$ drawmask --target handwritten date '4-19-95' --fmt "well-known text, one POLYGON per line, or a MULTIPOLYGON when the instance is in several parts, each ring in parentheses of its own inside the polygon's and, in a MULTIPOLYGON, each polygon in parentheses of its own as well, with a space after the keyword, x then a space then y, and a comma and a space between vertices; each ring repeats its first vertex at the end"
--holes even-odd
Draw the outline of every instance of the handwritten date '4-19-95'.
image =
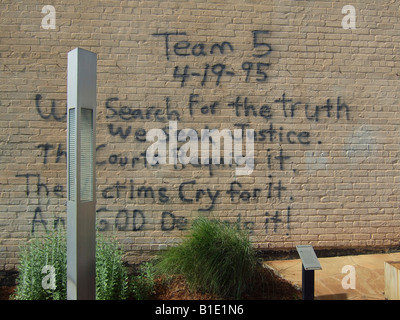
MULTIPOLYGON (((253 39, 251 48, 252 52, 251 60, 247 60, 241 63, 240 71, 235 71, 229 65, 222 63, 211 64, 207 63, 200 67, 194 68, 187 64, 184 66, 174 66, 173 78, 180 81, 181 87, 185 86, 188 80, 193 79, 197 79, 201 80, 201 86, 205 86, 207 82, 211 81, 215 83, 215 86, 219 86, 221 81, 225 79, 228 80, 233 77, 238 76, 246 82, 253 78, 258 82, 263 82, 267 81, 267 69, 271 64, 264 60, 271 52, 272 46, 266 42, 265 37, 269 35, 269 31, 265 30, 252 30, 252 37, 253 39)), ((188 40, 186 32, 166 32, 162 33, 156 33, 152 36, 164 38, 165 55, 168 62, 172 56, 178 58, 190 56, 196 57, 219 56, 224 56, 235 53, 234 45, 228 41, 217 42, 212 44, 200 42, 192 42, 188 40)))

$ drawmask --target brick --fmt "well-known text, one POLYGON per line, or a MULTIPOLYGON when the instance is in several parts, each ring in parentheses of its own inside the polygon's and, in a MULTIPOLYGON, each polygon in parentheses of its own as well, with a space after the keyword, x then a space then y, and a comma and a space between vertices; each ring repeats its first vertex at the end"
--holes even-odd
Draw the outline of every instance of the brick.
POLYGON ((17 264, 18 245, 28 237, 34 220, 36 229, 42 231, 41 219, 51 225, 55 217, 65 217, 66 175, 66 120, 61 116, 65 113, 67 52, 78 46, 97 53, 97 183, 97 200, 98 218, 106 232, 114 231, 127 252, 126 261, 134 261, 179 242, 197 216, 206 216, 229 221, 242 229, 251 226, 253 246, 266 249, 293 249, 298 243, 330 248, 389 246, 399 246, 397 158, 399 151, 397 103, 399 99, 396 70, 398 59, 394 52, 400 15, 398 11, 371 0, 355 3, 357 30, 344 30, 341 26, 343 2, 321 1, 317 2, 286 0, 274 5, 246 3, 240 0, 204 2, 148 1, 138 4, 107 0, 99 8, 84 4, 56 5, 56 30, 44 30, 41 26, 41 4, 20 4, 6 0, 7 9, 1 12, 1 51, 2 64, 0 88, 0 163, 2 192, 0 196, 0 232, 0 241, 5 244, 0 260, 0 269, 13 269, 17 264), (255 168, 249 176, 237 176, 235 158, 230 165, 159 165, 155 167, 144 161, 143 153, 151 143, 145 141, 145 135, 151 128, 168 128, 168 116, 179 114, 178 129, 190 128, 200 133, 202 129, 255 129, 254 150, 255 168), (225 45, 223 53, 217 48, 225 42, 232 44, 233 52, 225 45), (170 31, 167 49, 165 36, 153 36, 170 31), (30 173, 28 195, 26 178, 19 176, 30 173), (271 117, 263 118, 260 113, 268 111, 271 117), (282 105, 283 93, 288 101, 282 105), (48 144, 46 157, 43 144, 48 144), (187 33, 176 37, 175 32, 187 33), (43 98, 35 101, 37 93, 43 98))

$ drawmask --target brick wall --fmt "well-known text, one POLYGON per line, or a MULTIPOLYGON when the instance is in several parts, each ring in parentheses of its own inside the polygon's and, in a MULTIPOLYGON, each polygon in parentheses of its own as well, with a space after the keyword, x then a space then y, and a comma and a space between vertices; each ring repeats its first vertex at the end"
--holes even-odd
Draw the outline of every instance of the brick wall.
POLYGON ((317 248, 350 248, 393 247, 399 245, 399 151, 398 112, 400 68, 399 44, 400 14, 395 1, 255 1, 236 0, 192 1, 100 1, 94 2, 68 1, 4 1, 0 5, 0 53, 1 57, 0 110, 0 269, 13 269, 18 262, 18 249, 30 236, 66 222, 66 95, 67 53, 78 46, 97 53, 97 224, 102 232, 116 235, 127 251, 127 260, 132 261, 143 253, 155 251, 177 242, 197 216, 218 217, 242 229, 249 229, 254 246, 263 249, 291 249, 300 244, 311 244, 317 248), (254 130, 254 170, 249 175, 238 175, 239 164, 233 159, 232 163, 190 164, 150 164, 145 155, 151 143, 145 139, 150 129, 162 129, 168 134, 171 123, 179 129, 191 129, 200 136, 201 129, 242 130, 244 142, 247 128, 254 130), (350 3, 355 9, 355 29, 344 28, 342 8, 350 3), (51 11, 41 11, 46 4, 54 7, 56 21, 50 20, 51 11))

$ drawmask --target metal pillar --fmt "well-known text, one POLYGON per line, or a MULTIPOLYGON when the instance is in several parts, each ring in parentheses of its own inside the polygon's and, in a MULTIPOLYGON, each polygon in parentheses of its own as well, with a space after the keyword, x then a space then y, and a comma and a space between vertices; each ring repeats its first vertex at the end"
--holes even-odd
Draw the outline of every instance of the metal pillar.
POLYGON ((296 248, 298 252, 302 262, 302 294, 303 300, 314 300, 315 270, 321 270, 322 268, 320 264, 313 248, 311 245, 297 245, 296 248))
POLYGON ((96 187, 95 176, 95 136, 96 128, 95 124, 96 110, 96 54, 82 49, 78 48, 68 52, 67 115, 67 151, 67 278, 67 300, 94 300, 96 296, 96 287, 95 283, 96 271, 96 234, 95 223, 96 213, 95 206, 96 202, 95 191, 96 187))
POLYGON ((302 296, 303 300, 314 300, 314 282, 315 278, 314 274, 314 270, 305 270, 303 263, 302 265, 302 296))

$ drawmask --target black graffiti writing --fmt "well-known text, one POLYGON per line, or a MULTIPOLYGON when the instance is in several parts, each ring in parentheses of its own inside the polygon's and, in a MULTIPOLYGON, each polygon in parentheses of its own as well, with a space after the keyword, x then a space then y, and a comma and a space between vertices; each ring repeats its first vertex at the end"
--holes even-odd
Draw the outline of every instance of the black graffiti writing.
MULTIPOLYGON (((99 220, 98 227, 99 231, 107 231, 111 230, 122 231, 131 231, 136 232, 145 230, 148 224, 146 217, 145 211, 138 209, 129 210, 125 209, 119 209, 114 218, 112 218, 115 222, 110 224, 109 219, 105 218, 100 218, 99 220)), ((179 216, 169 211, 162 211, 160 218, 159 223, 157 223, 162 231, 184 230, 188 228, 189 224, 188 219, 183 216, 179 216)), ((112 211, 104 207, 97 210, 98 215, 102 215, 103 212, 110 212, 112 211)))
POLYGON ((258 52, 253 54, 253 57, 259 58, 263 58, 270 54, 272 50, 272 48, 270 44, 265 42, 263 42, 263 35, 269 35, 269 31, 267 30, 254 30, 253 32, 252 30, 253 38, 253 50, 258 52))
POLYGON ((40 103, 42 96, 38 93, 35 97, 35 106, 38 113, 41 118, 45 120, 51 120, 52 118, 56 121, 61 122, 66 120, 67 115, 67 111, 62 115, 61 116, 57 115, 56 110, 56 104, 54 99, 51 100, 51 107, 50 111, 46 115, 40 103))
POLYGON ((119 98, 117 97, 111 97, 106 100, 105 104, 106 110, 111 111, 106 114, 106 119, 110 120, 116 118, 120 120, 127 121, 143 120, 148 121, 152 121, 165 122, 171 120, 175 120, 179 121, 181 117, 180 113, 176 110, 172 109, 170 103, 170 97, 165 97, 165 103, 163 108, 151 106, 144 108, 137 107, 135 108, 129 106, 118 104, 119 98))
MULTIPOLYGON (((108 124, 109 134, 112 136, 119 136, 124 140, 130 135, 132 128, 133 127, 129 126, 125 129, 125 133, 121 127, 117 127, 117 129, 114 129, 114 124, 108 124)), ((136 136, 138 141, 141 141, 143 134, 139 133, 138 135, 138 130, 135 135, 136 136), (138 137, 139 135, 139 139, 138 137)), ((145 135, 144 136, 145 138, 145 135)))
POLYGON ((131 226, 129 230, 134 231, 138 231, 142 230, 146 222, 145 217, 145 216, 142 210, 140 210, 136 209, 131 212, 125 209, 120 209, 117 214, 115 220, 115 226, 118 231, 127 231, 129 226, 131 226))
POLYGON ((273 226, 273 233, 277 233, 279 225, 283 224, 287 235, 289 234, 290 228, 291 207, 289 205, 286 210, 277 210, 273 213, 268 212, 265 212, 265 224, 264 222, 265 232, 268 233, 269 231, 270 225, 272 222, 273 226), (286 221, 284 218, 284 211, 286 211, 286 221))
MULTIPOLYGON (((43 216, 41 207, 39 206, 35 209, 33 217, 31 221, 31 233, 33 234, 37 231, 41 229, 46 232, 48 231, 48 225, 49 219, 45 219, 43 216)), ((61 228, 65 228, 65 219, 60 217, 55 217, 53 220, 53 228, 55 229, 61 226, 61 228)))
POLYGON ((243 230, 247 231, 251 236, 254 232, 255 226, 255 222, 251 221, 242 221, 244 220, 240 212, 237 216, 236 221, 230 222, 232 221, 227 220, 223 220, 224 223, 232 227, 232 228, 236 228, 238 230, 243 230))
MULTIPOLYGON (((238 181, 234 181, 230 183, 230 188, 225 192, 230 198, 231 202, 242 202, 246 203, 248 202, 257 200, 261 196, 262 196, 264 191, 266 191, 266 197, 265 195, 267 201, 272 198, 281 200, 283 197, 283 192, 287 190, 287 189, 283 184, 281 180, 275 182, 273 177, 270 174, 268 177, 268 181, 266 184, 264 189, 256 188, 249 190, 243 190, 242 184, 238 181)), ((291 200, 293 199, 291 196, 291 200)))
MULTIPOLYGON (((156 168, 162 166, 158 163, 154 164, 149 164, 146 157, 146 151, 141 152, 136 156, 129 152, 123 153, 115 153, 107 154, 107 144, 102 144, 96 147, 97 158, 96 163, 99 166, 111 165, 116 166, 122 169, 131 169, 140 170, 150 168, 156 168)), ((203 163, 193 164, 189 163, 185 165, 183 164, 175 164, 171 166, 175 170, 183 170, 187 168, 194 169, 198 169, 207 168, 209 176, 213 176, 215 171, 219 169, 226 168, 231 168, 234 166, 232 163, 226 164, 224 163, 224 159, 222 156, 219 163, 213 163, 213 159, 211 158, 208 159, 207 163, 203 163)))
MULTIPOLYGON (((119 181, 105 188, 101 192, 101 194, 104 199, 129 199, 131 200, 139 198, 146 199, 151 199, 151 202, 156 203, 166 203, 170 201, 169 191, 164 187, 158 188, 144 185, 136 186, 133 179, 132 179, 127 183, 122 183, 119 181)), ((202 188, 194 189, 193 186, 197 184, 195 179, 190 181, 183 182, 179 185, 178 198, 184 203, 197 203, 208 202, 209 204, 204 207, 197 209, 200 211, 209 211, 213 209, 220 194, 219 190, 214 191, 209 188, 203 189, 202 188)))
MULTIPOLYGON (((190 79, 199 79, 202 88, 210 81, 216 86, 220 85, 222 81, 228 81, 236 76, 248 83, 252 77, 257 82, 266 82, 268 78, 267 71, 271 64, 266 61, 254 61, 246 60, 241 65, 241 70, 234 70, 231 66, 221 62, 212 64, 208 63, 204 63, 201 67, 194 67, 189 64, 183 65, 175 65, 173 71, 173 78, 180 82, 181 87, 185 86, 190 79)), ((222 56, 235 53, 234 47, 231 42, 225 41, 209 44, 198 42, 194 43, 188 40, 188 36, 186 32, 165 32, 161 33, 154 33, 153 36, 164 38, 164 43, 165 55, 168 62, 172 56, 179 58, 188 56, 201 57, 205 57, 218 54, 222 56)), ((267 42, 266 37, 270 35, 268 30, 255 30, 251 32, 253 38, 252 47, 253 53, 251 58, 256 59, 264 59, 271 53, 272 49, 271 45, 267 42)))
POLYGON ((183 230, 187 229, 188 225, 188 219, 182 216, 177 216, 174 214, 168 211, 164 211, 163 213, 162 211, 161 224, 161 230, 166 231, 171 231, 175 229, 175 228, 179 230, 183 230))
POLYGON ((219 54, 223 55, 229 52, 232 53, 234 52, 234 48, 232 44, 228 41, 224 41, 219 43, 215 43, 210 46, 205 43, 199 42, 194 44, 186 39, 182 39, 187 37, 186 32, 166 32, 162 33, 155 33, 151 35, 158 37, 164 37, 164 41, 165 53, 166 59, 169 60, 172 53, 178 57, 182 57, 192 55, 197 57, 202 56, 212 55, 219 54))
MULTIPOLYGON (((268 129, 260 129, 254 130, 254 142, 269 142, 271 143, 276 142, 280 145, 288 143, 289 144, 297 144, 306 145, 310 144, 310 132, 306 131, 297 132, 293 130, 285 131, 284 127, 280 126, 277 130, 272 122, 270 124, 268 129)), ((242 133, 244 133, 245 129, 249 129, 251 125, 244 123, 246 124, 240 123, 235 123, 234 126, 242 129, 242 133)))
POLYGON ((245 75, 245 82, 248 82, 253 76, 256 82, 265 82, 268 78, 266 70, 270 65, 270 63, 265 63, 259 62, 255 63, 248 61, 244 61, 241 66, 241 73, 235 71, 227 65, 222 63, 219 63, 211 65, 206 63, 200 68, 194 68, 187 64, 184 67, 175 65, 173 73, 173 78, 180 81, 181 87, 184 87, 188 81, 194 78, 201 80, 200 83, 203 88, 208 82, 213 81, 217 87, 223 81, 228 81, 235 76, 245 75))
POLYGON ((226 192, 230 197, 232 202, 236 201, 236 197, 240 200, 246 202, 250 201, 252 199, 256 199, 259 195, 262 189, 256 188, 250 191, 248 190, 237 190, 242 188, 242 184, 238 181, 234 181, 230 183, 230 189, 226 192), (236 185, 237 187, 239 189, 236 189, 236 185))
MULTIPOLYGON (((236 117, 261 117, 267 122, 272 122, 275 117, 282 115, 286 118, 297 118, 306 119, 310 121, 317 122, 324 118, 328 119, 330 118, 350 120, 350 108, 341 96, 337 96, 335 106, 330 98, 326 98, 324 103, 320 105, 313 105, 288 98, 284 92, 282 96, 269 102, 267 101, 256 104, 252 102, 250 97, 237 96, 226 103, 228 107, 232 108, 236 117)), ((120 120, 124 122, 143 121, 156 121, 160 122, 175 121, 181 121, 181 115, 177 108, 184 108, 184 105, 171 106, 171 99, 167 95, 164 107, 152 106, 136 108, 128 106, 122 104, 117 97, 108 98, 105 104, 107 112, 106 118, 108 121, 115 120, 120 120)), ((212 101, 206 102, 201 98, 199 94, 191 93, 186 100, 190 118, 197 114, 204 115, 215 115, 218 109, 223 108, 224 102, 220 101, 212 101)), ((108 123, 109 134, 113 136, 120 136, 123 140, 134 133, 137 140, 143 142, 146 130, 142 129, 137 129, 135 134, 132 126, 123 127, 108 123)), ((291 132, 287 136, 287 142, 291 144, 296 143, 293 131, 287 130, 291 132)), ((302 133, 299 137, 299 143, 303 144, 307 144, 307 134, 302 133)), ((269 132, 261 131, 265 134, 269 132)), ((282 126, 279 130, 283 130, 282 126)))
POLYGON ((32 234, 35 233, 37 224, 38 225, 41 225, 47 233, 47 223, 48 223, 44 218, 43 220, 42 211, 40 207, 37 207, 35 210, 33 218, 31 224, 32 225, 31 232, 32 234))
POLYGON ((238 117, 242 116, 242 112, 245 117, 252 116, 256 117, 259 116, 263 118, 268 121, 272 118, 272 110, 271 108, 268 104, 264 104, 258 108, 258 107, 251 103, 250 102, 248 97, 244 97, 244 99, 243 100, 241 96, 237 96, 234 101, 228 103, 228 107, 233 107, 235 110, 235 115, 238 117))
MULTIPOLYGON (((126 232, 131 231, 136 232, 145 230, 150 228, 145 211, 138 209, 120 209, 115 213, 111 210, 105 207, 103 207, 96 210, 98 217, 97 229, 102 232, 116 230, 114 231, 126 232), (112 218, 107 218, 101 217, 104 213, 111 214, 112 218)), ((43 213, 41 207, 37 207, 33 215, 31 222, 31 230, 32 234, 39 231, 47 232, 51 228, 55 229, 59 227, 65 229, 66 225, 65 219, 61 217, 46 218, 43 213), (50 227, 50 222, 52 221, 52 227, 50 227)), ((162 211, 157 224, 162 231, 187 230, 190 226, 190 220, 183 216, 177 215, 170 211, 162 211)), ((238 230, 245 230, 252 234, 254 233, 255 223, 256 222, 243 219, 242 215, 239 213, 234 221, 223 220, 223 222, 238 230)))
POLYGON ((258 82, 264 82, 266 81, 268 77, 266 71, 266 70, 270 65, 270 63, 262 63, 260 62, 254 63, 250 61, 246 61, 242 63, 242 70, 246 72, 246 75, 245 82, 249 82, 250 78, 254 72, 254 70, 256 75, 255 80, 258 82))
MULTIPOLYGON (((143 230, 147 222, 145 217, 145 213, 141 210, 137 209, 130 210, 124 209, 119 209, 116 214, 114 218, 114 223, 110 224, 109 219, 101 218, 98 219, 98 231, 107 231, 111 230, 122 231, 139 231, 143 230)), ((102 216, 102 212, 111 212, 113 211, 105 207, 103 207, 96 210, 98 217, 102 216)))
MULTIPOLYGON (((111 185, 106 187, 101 190, 101 196, 105 199, 127 199, 131 200, 138 199, 148 199, 149 202, 163 204, 168 203, 172 199, 178 198, 183 204, 202 204, 202 207, 197 210, 201 211, 210 211, 214 209, 221 195, 222 190, 214 190, 210 188, 197 187, 197 180, 184 181, 179 184, 176 198, 173 190, 169 190, 165 187, 156 187, 148 185, 136 185, 132 178, 126 183, 117 181, 111 185)), ((229 184, 229 188, 226 192, 232 202, 247 202, 254 201, 261 197, 265 197, 266 201, 270 199, 277 199, 281 200, 285 197, 294 200, 289 195, 285 194, 286 188, 280 179, 276 179, 270 174, 263 188, 254 188, 250 190, 243 189, 242 184, 238 181, 234 181, 229 184)))
POLYGON ((324 113, 327 118, 331 118, 336 110, 336 119, 341 119, 343 115, 347 121, 349 119, 349 106, 344 102, 342 97, 338 96, 336 99, 336 107, 335 109, 332 103, 330 98, 326 99, 326 101, 323 105, 319 105, 311 106, 306 103, 302 103, 301 101, 297 101, 293 103, 293 99, 287 98, 284 92, 281 97, 274 101, 280 104, 285 118, 294 118, 299 116, 298 114, 300 113, 300 117, 304 115, 308 120, 318 122, 321 118, 324 113), (299 112, 302 109, 304 111, 299 112))
MULTIPOLYGON (((45 144, 41 144, 37 145, 37 148, 43 150, 43 155, 42 153, 43 160, 43 164, 47 164, 48 162, 49 153, 53 153, 48 151, 56 149, 54 144, 44 143, 45 144)), ((55 163, 59 163, 63 160, 67 161, 66 160, 67 153, 64 149, 61 143, 59 143, 57 147, 56 154, 55 163)))
MULTIPOLYGON (((122 168, 128 167, 134 169, 140 170, 149 166, 154 167, 160 166, 159 164, 149 165, 146 156, 146 151, 139 153, 139 156, 126 155, 126 153, 113 153, 105 156, 106 160, 97 160, 96 163, 99 166, 103 166, 108 164, 112 165, 116 165, 122 168)), ((104 159, 103 153, 103 149, 107 149, 107 144, 102 144, 98 146, 97 145, 96 150, 97 158, 104 159)))
POLYGON ((230 78, 235 76, 235 72, 229 69, 227 65, 220 63, 212 65, 206 64, 200 69, 196 69, 193 71, 189 64, 181 68, 180 66, 175 66, 173 74, 173 78, 179 80, 182 88, 184 87, 187 81, 191 79, 192 77, 195 78, 199 77, 201 86, 205 86, 206 83, 210 80, 212 76, 216 86, 218 87, 224 76, 230 78))
MULTIPOLYGON (((236 54, 236 42, 223 40, 218 42, 208 43, 195 40, 185 32, 161 32, 152 34, 154 42, 159 40, 173 78, 182 87, 198 84, 187 97, 177 95, 178 103, 172 102, 169 96, 159 99, 160 103, 146 105, 124 102, 114 96, 105 100, 105 129, 108 136, 107 142, 96 146, 96 165, 101 166, 112 166, 116 169, 133 169, 137 170, 158 168, 159 164, 151 165, 147 162, 145 150, 118 150, 111 144, 116 140, 139 142, 142 146, 146 142, 147 126, 138 123, 158 122, 163 124, 166 138, 169 142, 169 130, 165 123, 169 121, 182 121, 186 110, 190 117, 205 116, 212 117, 219 114, 240 118, 229 123, 242 130, 244 139, 245 129, 252 129, 254 118, 260 119, 254 129, 254 142, 264 143, 263 155, 268 170, 277 172, 278 176, 267 173, 262 185, 251 186, 237 178, 229 183, 211 184, 199 183, 194 179, 182 180, 172 186, 138 183, 133 179, 111 182, 101 186, 100 195, 107 202, 124 203, 124 208, 104 207, 97 210, 98 214, 107 213, 108 217, 100 217, 98 226, 100 230, 132 231, 136 232, 158 228, 165 232, 186 230, 189 226, 189 218, 168 210, 168 204, 180 205, 185 208, 195 207, 199 212, 207 212, 217 209, 223 195, 238 206, 265 201, 270 207, 264 214, 264 230, 266 234, 282 232, 290 233, 291 208, 277 210, 271 205, 275 202, 293 201, 287 183, 279 174, 291 168, 293 154, 285 150, 286 146, 305 148, 313 145, 313 126, 308 125, 309 130, 288 127, 292 119, 300 119, 302 123, 311 122, 350 120, 350 108, 342 97, 331 98, 323 97, 321 103, 304 102, 283 93, 280 97, 258 97, 258 102, 254 102, 253 97, 237 95, 223 99, 205 95, 201 97, 197 92, 207 86, 220 86, 232 80, 261 85, 270 79, 269 69, 271 65, 269 58, 273 51, 269 40, 270 34, 268 30, 254 30, 249 34, 248 55, 242 54, 234 64, 229 63, 236 54), (129 201, 144 204, 155 204, 163 208, 161 212, 155 212, 157 206, 151 205, 150 214, 139 208, 128 209, 129 201), (288 122, 284 125, 276 124, 282 117, 288 122)), ((25 194, 31 197, 65 197, 65 188, 61 185, 49 186, 46 179, 38 173, 24 173, 15 175, 26 185, 25 194)), ((43 103, 41 93, 35 96, 35 108, 41 119, 61 122, 66 120, 67 113, 55 105, 62 104, 53 99, 43 103)), ((43 165, 47 166, 53 160, 57 163, 64 161, 67 154, 61 143, 55 144, 44 142, 37 145, 43 165)), ((222 157, 217 165, 210 158, 207 164, 172 164, 174 170, 195 169, 207 169, 212 177, 216 171, 233 166, 224 162, 222 157)), ((225 223, 252 233, 255 227, 255 222, 245 217, 246 213, 240 213, 225 223)), ((32 232, 41 229, 48 231, 50 220, 45 218, 41 207, 37 207, 33 213, 32 232)), ((54 224, 65 224, 62 218, 54 218, 54 224)), ((208 123, 203 126, 208 129, 208 123)))
POLYGON ((190 181, 182 182, 179 187, 179 197, 182 202, 187 203, 199 202, 203 197, 210 201, 212 203, 208 207, 197 209, 200 211, 209 211, 213 209, 218 198, 220 194, 220 190, 211 190, 210 188, 202 189, 197 189, 195 190, 189 186, 192 185, 196 185, 196 180, 192 180, 190 181), (192 193, 193 195, 189 197, 188 193, 192 193))
POLYGON ((164 203, 168 202, 170 198, 167 194, 167 189, 164 187, 154 188, 150 186, 143 185, 139 186, 135 185, 134 180, 130 178, 129 182, 124 184, 119 181, 105 188, 101 192, 101 194, 104 199, 114 199, 127 198, 131 200, 138 198, 151 199, 152 202, 164 203))
MULTIPOLYGON (((213 102, 208 104, 201 103, 201 105, 199 109, 202 115, 206 115, 208 114, 213 115, 216 113, 216 109, 219 105, 219 101, 215 101, 213 102)), ((194 107, 196 111, 198 104, 201 102, 197 99, 199 98, 199 94, 195 94, 191 93, 189 97, 189 103, 188 105, 190 116, 193 116, 194 112, 194 107)))
POLYGON ((25 190, 26 196, 28 196, 33 192, 38 196, 43 195, 43 192, 47 197, 50 195, 50 191, 52 191, 55 196, 59 198, 63 198, 64 196, 64 188, 63 186, 59 184, 55 185, 52 189, 45 183, 41 180, 41 175, 39 174, 30 173, 27 173, 23 174, 17 174, 16 177, 21 177, 25 178, 26 192, 25 190))
POLYGON ((243 100, 241 96, 237 96, 234 101, 230 102, 227 104, 229 107, 233 107, 235 111, 235 115, 238 117, 242 116, 242 113, 245 117, 254 116, 256 117, 259 116, 263 118, 268 121, 272 118, 272 111, 271 107, 267 104, 264 104, 259 107, 258 107, 251 103, 250 102, 248 97, 244 97, 244 99, 243 100))

